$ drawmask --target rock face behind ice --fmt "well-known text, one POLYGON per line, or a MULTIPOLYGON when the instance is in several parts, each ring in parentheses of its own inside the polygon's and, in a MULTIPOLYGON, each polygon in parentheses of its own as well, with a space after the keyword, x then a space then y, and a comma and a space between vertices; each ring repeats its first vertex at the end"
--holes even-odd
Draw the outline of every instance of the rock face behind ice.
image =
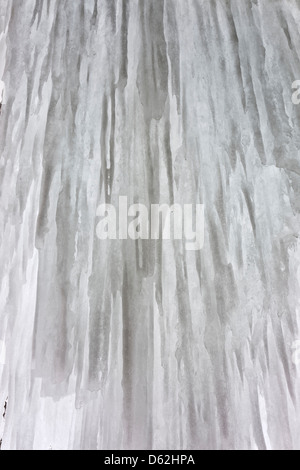
POLYGON ((300 191, 300 107, 292 104, 292 83, 300 77, 299 43, 300 6, 296 0, 219 0, 150 0, 138 2, 123 0, 0 0, 0 76, 5 88, 0 118, 0 177, 1 199, 0 226, 0 355, 0 409, 8 398, 5 420, 0 412, 1 449, 300 449, 300 385, 295 349, 299 341, 300 191), (202 252, 185 252, 181 242, 119 240, 101 243, 96 236, 96 207, 105 201, 116 205, 120 194, 135 203, 205 203, 205 243, 202 252))

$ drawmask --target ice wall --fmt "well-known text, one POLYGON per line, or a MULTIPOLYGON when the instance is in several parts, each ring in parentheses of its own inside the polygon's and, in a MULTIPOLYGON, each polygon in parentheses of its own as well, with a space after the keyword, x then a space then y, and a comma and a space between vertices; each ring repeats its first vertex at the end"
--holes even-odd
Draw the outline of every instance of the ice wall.
POLYGON ((292 83, 300 77, 300 3, 295 0, 0 0, 0 76, 1 84, 0 149, 0 438, 5 449, 300 449, 300 382, 295 350, 299 339, 300 283, 300 107, 292 103, 292 83), (105 201, 117 205, 120 194, 148 206, 155 203, 205 204, 205 243, 202 252, 187 252, 182 241, 121 240, 101 241, 96 237, 97 206, 105 201))

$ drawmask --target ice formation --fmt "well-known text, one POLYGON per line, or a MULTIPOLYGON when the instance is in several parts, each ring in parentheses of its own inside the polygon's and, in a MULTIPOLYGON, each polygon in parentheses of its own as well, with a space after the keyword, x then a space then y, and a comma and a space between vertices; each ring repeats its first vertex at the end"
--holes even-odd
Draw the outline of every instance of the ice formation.
POLYGON ((0 437, 3 449, 300 449, 299 317, 300 305, 300 106, 292 103, 293 83, 300 78, 300 6, 298 0, 0 0, 0 69, 1 89, 0 140, 0 437), (202 251, 187 252, 181 240, 99 240, 96 235, 98 205, 105 203, 117 204, 120 196, 126 196, 131 204, 205 204, 205 241, 202 251))

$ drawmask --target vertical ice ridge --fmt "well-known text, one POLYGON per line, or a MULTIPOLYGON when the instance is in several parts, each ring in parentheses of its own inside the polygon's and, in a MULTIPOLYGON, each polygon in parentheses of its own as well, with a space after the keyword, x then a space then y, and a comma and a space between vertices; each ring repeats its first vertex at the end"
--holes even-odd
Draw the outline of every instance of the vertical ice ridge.
POLYGON ((167 97, 168 69, 166 44, 164 26, 164 8, 165 0, 157 0, 155 4, 143 2, 140 5, 141 46, 137 82, 146 120, 153 118, 160 119, 163 113, 165 104, 167 97))

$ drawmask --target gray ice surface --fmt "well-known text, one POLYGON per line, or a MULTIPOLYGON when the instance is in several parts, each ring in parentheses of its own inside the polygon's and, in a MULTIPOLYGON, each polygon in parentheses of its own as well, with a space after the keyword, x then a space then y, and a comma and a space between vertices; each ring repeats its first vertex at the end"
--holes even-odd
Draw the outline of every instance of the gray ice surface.
POLYGON ((292 104, 292 83, 300 78, 300 3, 296 0, 0 0, 0 194, 0 437, 3 449, 300 449, 300 361, 297 357, 300 337, 300 105, 292 104), (116 204, 120 195, 127 196, 130 203, 205 204, 205 241, 203 251, 187 252, 182 241, 99 240, 96 235, 96 209, 101 202, 116 204))

